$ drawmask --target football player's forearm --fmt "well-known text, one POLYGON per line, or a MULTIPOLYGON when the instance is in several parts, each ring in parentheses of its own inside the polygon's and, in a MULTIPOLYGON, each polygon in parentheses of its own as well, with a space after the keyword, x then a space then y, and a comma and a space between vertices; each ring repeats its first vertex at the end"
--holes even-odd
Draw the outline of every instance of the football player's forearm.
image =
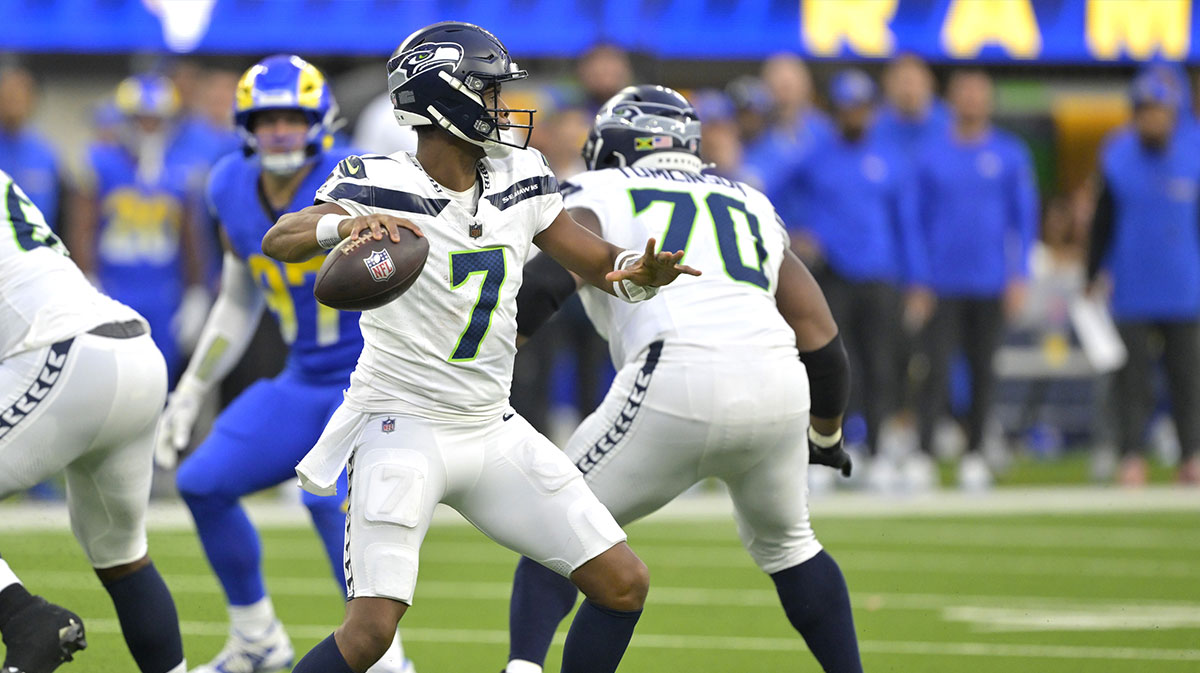
MULTIPOLYGON (((304 261, 324 251, 316 237, 317 225, 322 216, 330 214, 347 215, 346 211, 335 204, 325 203, 315 206, 311 206, 300 211, 283 215, 268 231, 262 240, 262 250, 264 254, 279 261, 291 263, 304 261)), ((338 230, 343 239, 349 235, 350 226, 343 221, 338 230)))
POLYGON ((189 381, 205 390, 225 377, 240 359, 247 348, 257 326, 264 302, 245 263, 232 253, 226 252, 222 270, 221 289, 201 333, 195 353, 181 380, 189 381))

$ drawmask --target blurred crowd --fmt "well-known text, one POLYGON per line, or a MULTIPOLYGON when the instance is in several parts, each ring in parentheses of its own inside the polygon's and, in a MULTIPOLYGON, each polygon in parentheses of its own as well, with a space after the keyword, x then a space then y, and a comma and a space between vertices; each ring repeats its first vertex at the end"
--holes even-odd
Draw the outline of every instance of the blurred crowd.
MULTIPOLYGON (((1049 455, 1069 441, 1095 448, 1095 476, 1135 487, 1147 482, 1147 446, 1159 446, 1183 483, 1200 483, 1200 135, 1185 71, 1165 64, 1138 71, 1129 88, 1130 122, 1112 130, 1099 149, 1093 178, 1065 193, 1039 186, 1027 141, 994 121, 994 86, 989 72, 969 67, 935 72, 914 55, 900 56, 871 73, 856 68, 832 69, 819 90, 804 60, 782 53, 718 87, 685 91, 703 124, 702 156, 712 171, 767 193, 791 235, 792 247, 822 286, 848 347, 855 379, 846 434, 857 455, 855 486, 881 491, 924 490, 939 484, 938 460, 959 455, 955 480, 966 490, 988 489, 1018 449, 1049 455)), ((92 141, 80 152, 82 170, 66 171, 60 149, 32 128, 38 86, 28 71, 13 65, 0 70, 0 168, 13 175, 65 239, 77 263, 103 290, 143 313, 174 377, 194 345, 216 286, 220 246, 202 197, 206 172, 222 155, 241 150, 231 114, 239 73, 183 60, 126 78, 92 113, 92 141)), ((517 355, 512 404, 542 432, 559 437, 597 405, 612 376, 605 346, 574 299, 517 355)), ((539 109, 531 144, 543 152, 561 182, 585 169, 579 154, 593 115, 605 100, 640 77, 628 53, 600 44, 576 60, 572 72, 504 93, 509 106, 539 109)), ((415 133, 394 123, 386 93, 366 96, 338 141, 371 153, 415 149, 415 133)), ((264 329, 223 392, 225 401, 254 379, 279 371, 285 348, 274 329, 264 329)), ((830 488, 815 470, 813 489, 830 488)))

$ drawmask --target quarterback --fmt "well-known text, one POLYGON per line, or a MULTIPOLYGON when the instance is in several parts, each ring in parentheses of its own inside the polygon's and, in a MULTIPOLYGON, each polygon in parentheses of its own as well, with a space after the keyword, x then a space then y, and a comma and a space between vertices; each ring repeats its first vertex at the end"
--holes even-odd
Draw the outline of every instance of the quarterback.
MULTIPOLYGON (((283 212, 305 207, 322 182, 351 151, 331 149, 331 127, 338 110, 324 76, 315 66, 292 54, 266 58, 243 73, 236 92, 234 116, 245 150, 226 157, 213 168, 206 190, 210 211, 220 227, 225 252, 220 295, 204 327, 197 352, 171 396, 160 423, 156 454, 160 466, 173 467, 179 450, 185 447, 203 400, 244 354, 265 305, 272 311, 290 351, 285 369, 277 378, 256 382, 222 412, 209 436, 178 470, 177 487, 194 518, 205 553, 225 592, 231 623, 229 640, 215 659, 192 673, 262 673, 287 669, 293 662, 294 650, 264 588, 259 537, 238 500, 242 497, 289 480, 298 461, 311 448, 341 397, 362 346, 357 314, 339 312, 317 304, 313 297, 313 282, 323 256, 298 264, 282 264, 260 253, 261 238, 283 212)), ((328 554, 336 581, 343 587, 344 499, 305 494, 303 499, 328 554)), ((373 673, 410 671, 397 641, 373 673)))
MULTIPOLYGON (((575 219, 618 246, 660 236, 666 249, 685 249, 684 260, 704 272, 702 278, 686 278, 662 290, 654 304, 625 304, 585 286, 581 292, 584 307, 599 333, 608 340, 617 375, 603 403, 576 429, 565 450, 592 489, 622 526, 655 511, 701 480, 715 476, 728 486, 742 543, 761 570, 771 576, 787 617, 828 673, 862 672, 846 585, 838 565, 816 540, 808 518, 805 469, 810 461, 838 468, 848 477, 851 466, 841 442, 841 423, 849 384, 845 350, 823 295, 808 271, 788 249, 787 235, 768 198, 747 185, 701 172, 699 120, 686 98, 661 86, 634 86, 620 91, 598 112, 582 155, 589 170, 562 186, 566 206, 575 219)), ((506 673, 539 673, 556 627, 575 603, 576 589, 526 557, 518 563, 510 611, 510 655, 506 673)), ((577 286, 555 262, 540 255, 530 262, 518 301, 518 332, 527 337, 577 286)))
MULTIPOLYGON (((151 339, 145 319, 132 309, 97 291, 87 280, 36 207, 6 173, 0 172, 0 498, 25 490, 59 471, 65 472, 71 528, 111 599, 131 654, 141 673, 183 673, 186 669, 176 608, 168 589, 148 555, 145 520, 150 491, 155 424, 166 396, 167 372, 163 357, 151 339)), ((4 560, 0 558, 0 629, 6 648, 3 673, 48 673, 86 644, 80 617, 29 593, 4 560)))
POLYGON ((439 501, 453 507, 489 537, 565 576, 587 596, 568 634, 561 670, 565 673, 608 673, 616 669, 639 617, 648 586, 646 568, 626 544, 624 533, 584 483, 582 475, 558 449, 507 406, 516 337, 516 302, 524 264, 534 244, 590 283, 631 303, 647 299, 682 273, 699 273, 677 264, 683 253, 653 252, 654 241, 646 242, 645 252, 615 248, 574 222, 564 209, 555 180, 541 154, 527 147, 533 111, 508 109, 499 97, 503 84, 526 77, 496 37, 471 23, 443 22, 413 32, 388 61, 388 88, 399 123, 417 127, 417 152, 365 157, 351 167, 337 170, 316 194, 318 204, 280 219, 262 240, 263 252, 284 262, 299 262, 338 244, 345 237, 396 235, 402 226, 428 238, 429 251, 424 270, 404 296, 361 317, 364 346, 343 403, 330 420, 319 442, 296 469, 307 490, 331 493, 342 468, 348 465, 347 606, 344 624, 297 663, 295 673, 363 672, 383 653, 415 594, 420 546, 439 501))

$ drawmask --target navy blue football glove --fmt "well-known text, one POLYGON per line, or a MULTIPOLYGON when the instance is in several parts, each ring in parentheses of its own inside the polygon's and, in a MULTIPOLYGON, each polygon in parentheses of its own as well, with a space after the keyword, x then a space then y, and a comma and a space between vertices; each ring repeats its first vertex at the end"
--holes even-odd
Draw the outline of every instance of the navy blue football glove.
POLYGON ((839 470, 844 477, 850 477, 852 470, 852 461, 850 455, 844 450, 844 438, 840 429, 832 436, 821 435, 811 425, 808 430, 809 448, 809 463, 823 465, 839 470))

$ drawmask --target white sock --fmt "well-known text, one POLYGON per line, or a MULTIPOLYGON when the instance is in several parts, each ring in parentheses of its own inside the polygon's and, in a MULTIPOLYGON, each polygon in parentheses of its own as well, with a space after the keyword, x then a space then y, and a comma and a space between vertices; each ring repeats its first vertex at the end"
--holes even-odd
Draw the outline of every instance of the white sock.
POLYGON ((14 584, 19 584, 21 583, 19 579, 4 560, 0 558, 0 591, 14 584))
POLYGON ((229 605, 228 609, 232 626, 234 630, 246 639, 255 640, 265 636, 276 620, 272 602, 269 597, 265 596, 253 604, 242 606, 229 605))
POLYGON ((167 672, 169 673, 187 673, 186 659, 176 667, 167 672))
POLYGON ((504 673, 542 673, 543 669, 541 666, 529 661, 516 659, 509 661, 504 673))

